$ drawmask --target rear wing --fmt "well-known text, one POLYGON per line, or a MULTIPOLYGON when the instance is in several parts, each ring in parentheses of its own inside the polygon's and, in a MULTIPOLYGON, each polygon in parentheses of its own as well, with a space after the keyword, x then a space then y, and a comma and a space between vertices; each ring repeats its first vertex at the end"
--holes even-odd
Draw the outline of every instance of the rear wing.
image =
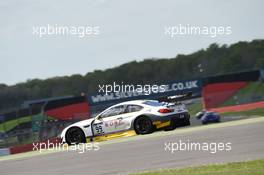
POLYGON ((175 103, 185 100, 190 99, 192 96, 192 92, 187 92, 187 93, 178 95, 170 96, 166 96, 160 97, 159 96, 158 101, 161 102, 175 103))

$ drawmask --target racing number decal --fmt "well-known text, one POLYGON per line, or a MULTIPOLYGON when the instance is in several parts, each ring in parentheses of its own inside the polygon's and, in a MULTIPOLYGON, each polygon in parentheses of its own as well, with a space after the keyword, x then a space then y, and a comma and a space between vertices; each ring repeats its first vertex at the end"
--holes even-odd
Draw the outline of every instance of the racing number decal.
POLYGON ((94 127, 95 129, 97 134, 99 135, 104 134, 103 128, 101 123, 100 125, 98 124, 97 123, 94 127))

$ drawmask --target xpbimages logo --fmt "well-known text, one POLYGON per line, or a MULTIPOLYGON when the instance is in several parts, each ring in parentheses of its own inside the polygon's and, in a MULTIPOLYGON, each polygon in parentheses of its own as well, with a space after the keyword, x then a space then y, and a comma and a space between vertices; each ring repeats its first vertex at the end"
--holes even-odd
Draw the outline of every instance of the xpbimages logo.
POLYGON ((54 35, 61 36, 71 36, 69 35, 80 37, 78 38, 83 38, 89 36, 95 36, 100 34, 100 27, 98 26, 77 26, 69 25, 71 26, 61 25, 53 24, 55 25, 46 24, 48 25, 38 26, 33 26, 32 29, 32 34, 40 38, 44 37, 45 36, 50 36, 54 35))
POLYGON ((231 143, 231 142, 224 143, 222 142, 217 143, 215 142, 191 142, 190 140, 184 141, 180 140, 176 142, 165 142, 164 145, 164 150, 173 154, 176 152, 183 151, 202 151, 209 152, 213 154, 217 153, 218 152, 223 152, 223 151, 227 152, 232 150, 231 143))
POLYGON ((120 84, 115 82, 113 82, 113 84, 98 85, 99 89, 98 93, 105 93, 105 95, 109 95, 107 94, 112 92, 116 93, 121 92, 134 92, 141 93, 147 95, 154 93, 165 92, 166 88, 166 86, 164 85, 153 85, 147 84, 143 85, 137 84, 138 85, 128 84, 124 84, 122 81, 120 84))
POLYGON ((40 142, 34 143, 33 144, 33 151, 37 151, 40 153, 42 153, 44 151, 75 151, 79 153, 83 153, 87 152, 96 151, 100 150, 99 144, 98 142, 90 143, 84 143, 74 144, 70 146, 64 144, 60 142, 51 142, 49 139, 47 142, 43 142, 39 143, 40 142))
POLYGON ((212 38, 213 38, 226 35, 227 36, 232 34, 232 27, 230 26, 201 26, 186 24, 177 24, 179 25, 171 26, 165 26, 164 29, 164 33, 165 35, 170 37, 171 38, 178 36, 193 36, 197 35, 204 36, 208 36, 212 38))
POLYGON ((161 84, 163 85, 151 84, 153 85, 147 84, 143 85, 139 84, 134 85, 132 84, 124 84, 123 82, 119 83, 113 82, 112 84, 108 84, 98 85, 99 90, 97 91, 100 93, 107 95, 110 93, 117 93, 122 92, 120 93, 131 92, 135 92, 139 94, 149 95, 153 93, 162 93, 168 91, 179 91, 189 89, 198 88, 198 81, 196 80, 192 81, 180 82, 169 84, 161 84))

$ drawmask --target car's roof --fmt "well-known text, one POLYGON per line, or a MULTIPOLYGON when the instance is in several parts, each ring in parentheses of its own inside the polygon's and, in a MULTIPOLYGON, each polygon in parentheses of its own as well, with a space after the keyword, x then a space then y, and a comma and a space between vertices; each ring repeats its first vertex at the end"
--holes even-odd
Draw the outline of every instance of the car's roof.
POLYGON ((131 100, 133 101, 128 101, 120 103, 117 104, 112 106, 113 108, 113 106, 126 105, 144 105, 144 102, 149 101, 157 101, 155 100, 131 100))

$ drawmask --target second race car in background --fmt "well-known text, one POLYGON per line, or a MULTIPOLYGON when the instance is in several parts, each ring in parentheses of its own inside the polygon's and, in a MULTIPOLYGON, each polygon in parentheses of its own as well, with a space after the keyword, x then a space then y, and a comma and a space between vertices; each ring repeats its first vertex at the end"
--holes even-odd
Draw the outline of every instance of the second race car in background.
POLYGON ((185 126, 190 125, 190 116, 184 104, 172 102, 167 100, 163 100, 160 101, 156 100, 141 100, 129 101, 117 104, 113 106, 108 108, 102 112, 94 118, 89 119, 78 122, 71 125, 66 128, 62 131, 61 136, 62 141, 68 143, 69 145, 74 144, 82 143, 86 142, 86 138, 89 138, 91 140, 96 137, 130 130, 134 130, 138 134, 147 134, 151 133, 156 130, 172 130, 179 126, 185 126))
POLYGON ((199 120, 201 120, 202 124, 214 123, 218 123, 222 120, 220 120, 220 115, 218 113, 204 110, 202 111, 201 111, 196 114, 196 118, 199 120))

